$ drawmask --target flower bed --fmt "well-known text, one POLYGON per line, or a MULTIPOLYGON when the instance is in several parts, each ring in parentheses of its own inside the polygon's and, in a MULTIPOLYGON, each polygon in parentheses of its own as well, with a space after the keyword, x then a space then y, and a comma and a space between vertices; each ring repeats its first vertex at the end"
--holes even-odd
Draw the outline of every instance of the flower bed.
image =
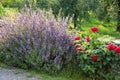
POLYGON ((92 27, 91 29, 91 33, 90 35, 86 34, 80 34, 80 36, 77 36, 74 38, 77 52, 79 53, 77 55, 79 66, 84 72, 85 73, 91 78, 97 80, 115 80, 115 76, 116 74, 115 70, 120 67, 119 63, 120 64, 119 60, 120 62, 120 46, 114 44, 110 42, 111 43, 106 43, 108 42, 98 40, 97 34, 99 30, 97 27, 92 27))

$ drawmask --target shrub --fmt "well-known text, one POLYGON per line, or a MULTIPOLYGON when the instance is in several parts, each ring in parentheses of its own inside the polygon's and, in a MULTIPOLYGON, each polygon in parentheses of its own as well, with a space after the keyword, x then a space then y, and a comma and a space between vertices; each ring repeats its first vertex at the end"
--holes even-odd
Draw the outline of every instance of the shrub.
POLYGON ((74 45, 72 40, 73 36, 72 32, 68 34, 67 30, 69 26, 69 22, 68 18, 61 19, 63 18, 58 17, 58 19, 55 19, 53 13, 52 15, 52 11, 46 12, 44 12, 39 9, 38 9, 34 11, 33 10, 29 8, 26 8, 20 11, 22 12, 15 15, 14 19, 6 19, 5 22, 6 23, 4 29, 2 29, 2 31, 4 35, 4 39, 2 49, 0 52, 1 52, 1 59, 4 60, 5 63, 13 65, 18 67, 27 68, 36 68, 40 70, 44 70, 50 72, 50 73, 53 72, 61 70, 67 64, 73 61, 75 58, 76 53, 74 45))
POLYGON ((85 34, 81 34, 81 36, 77 36, 77 37, 81 37, 79 39, 81 40, 76 40, 76 37, 75 38, 76 48, 78 52, 78 54, 77 55, 80 68, 91 78, 96 80, 115 80, 116 70, 117 69, 118 69, 120 65, 119 66, 120 62, 119 63, 120 59, 120 46, 115 45, 115 44, 102 41, 98 40, 97 37, 98 28, 96 27, 92 27, 91 30, 93 33, 89 34, 91 35, 85 34))

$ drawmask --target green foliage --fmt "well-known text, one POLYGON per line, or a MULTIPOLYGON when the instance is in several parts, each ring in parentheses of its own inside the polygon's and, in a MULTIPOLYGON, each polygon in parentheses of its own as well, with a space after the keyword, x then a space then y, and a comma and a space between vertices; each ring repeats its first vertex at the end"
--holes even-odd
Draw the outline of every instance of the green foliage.
POLYGON ((0 4, 0 19, 3 15, 4 17, 6 13, 1 3, 0 4))
POLYGON ((76 42, 77 43, 76 46, 80 45, 81 50, 78 50, 78 60, 80 68, 84 71, 85 74, 86 72, 86 76, 87 74, 90 78, 100 80, 115 80, 116 71, 115 73, 115 71, 118 67, 119 69, 119 66, 120 54, 115 53, 115 51, 113 50, 109 51, 107 48, 108 43, 107 43, 103 41, 98 40, 97 37, 97 33, 91 33, 91 35, 85 34, 80 34, 81 36, 81 40, 76 42), (86 42, 86 36, 90 36, 90 42, 86 42), (97 55, 97 59, 95 61, 95 59, 97 55), (94 59, 91 57, 95 57, 94 59))
POLYGON ((9 7, 21 9, 26 3, 27 8, 28 7, 30 7, 30 4, 33 8, 38 7, 42 9, 47 10, 52 9, 54 14, 57 17, 58 16, 60 11, 61 11, 61 16, 64 17, 68 17, 66 16, 73 17, 73 21, 74 27, 79 27, 77 26, 81 25, 83 20, 90 21, 90 12, 93 12, 95 17, 96 17, 100 20, 102 21, 109 22, 112 20, 116 20, 117 18, 117 14, 115 13, 117 13, 119 9, 118 10, 117 2, 113 0, 88 0, 90 1, 86 0, 2 0, 1 2, 4 7, 9 7))
POLYGON ((35 2, 31 2, 35 0, 4 0, 2 1, 1 2, 4 7, 16 8, 20 9, 24 7, 26 4, 27 6, 28 8, 31 4, 32 8, 35 4, 35 2))
MULTIPOLYGON (((37 0, 36 3, 37 7, 40 7, 42 9, 46 9, 47 10, 51 8, 57 1, 58 0, 37 0)), ((55 6, 54 5, 54 7, 55 7, 55 6)))
POLYGON ((115 20, 117 18, 117 14, 116 14, 118 10, 118 7, 114 4, 116 4, 114 0, 98 0, 98 5, 95 11, 94 9, 94 13, 95 12, 97 17, 99 20, 103 20, 107 22, 109 22, 111 20, 115 20))
POLYGON ((79 24, 77 28, 79 28, 76 30, 80 30, 82 32, 89 34, 91 34, 90 28, 94 25, 98 27, 99 28, 99 32, 96 34, 100 37, 102 37, 106 35, 119 39, 120 37, 120 36, 119 32, 116 32, 116 28, 115 27, 117 24, 118 23, 114 20, 112 20, 108 23, 103 21, 99 21, 97 18, 96 16, 95 18, 95 13, 91 12, 90 13, 90 21, 87 21, 83 20, 80 26, 79 24))
POLYGON ((89 4, 88 6, 89 2, 90 1, 83 0, 85 1, 81 0, 58 0, 58 3, 54 5, 58 7, 55 7, 51 8, 53 9, 55 15, 58 14, 58 13, 61 8, 61 13, 62 11, 61 15, 64 17, 68 17, 66 16, 73 17, 73 22, 75 27, 77 27, 77 24, 79 24, 83 18, 87 20, 89 16, 88 12, 90 9, 89 8, 89 4), (56 8, 58 9, 55 9, 56 8))

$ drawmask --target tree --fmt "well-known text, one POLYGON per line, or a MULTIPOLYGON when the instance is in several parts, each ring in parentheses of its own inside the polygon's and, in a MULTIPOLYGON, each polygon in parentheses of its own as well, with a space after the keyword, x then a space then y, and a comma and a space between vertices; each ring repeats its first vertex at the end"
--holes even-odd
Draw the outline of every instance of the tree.
POLYGON ((118 7, 117 18, 118 16, 117 21, 117 29, 116 29, 119 33, 120 31, 120 0, 117 0, 118 7))
MULTIPOLYGON (((105 20, 103 19, 107 20, 108 23, 111 19, 116 20, 117 18, 117 26, 116 31, 120 32, 120 0, 99 0, 99 6, 97 6, 96 10, 99 10, 97 12, 97 16, 99 20, 105 20), (116 5, 117 5, 117 6, 116 7, 116 5)), ((96 12, 95 10, 94 12, 96 12)))
POLYGON ((54 15, 58 14, 58 13, 61 8, 61 13, 62 11, 61 15, 64 17, 69 17, 67 16, 72 17, 73 17, 74 28, 75 27, 77 27, 78 21, 80 23, 83 18, 88 18, 89 14, 88 12, 90 8, 89 7, 89 3, 88 5, 89 1, 87 0, 58 0, 58 2, 56 5, 55 4, 53 8, 52 8, 54 13, 56 14, 54 15))

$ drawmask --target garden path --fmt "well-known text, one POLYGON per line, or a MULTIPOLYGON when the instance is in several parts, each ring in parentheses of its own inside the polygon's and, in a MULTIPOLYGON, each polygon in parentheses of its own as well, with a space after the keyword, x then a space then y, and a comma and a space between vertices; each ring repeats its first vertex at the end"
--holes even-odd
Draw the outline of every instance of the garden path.
POLYGON ((14 69, 4 68, 0 68, 0 80, 43 80, 43 79, 39 77, 38 79, 38 77, 34 75, 34 76, 27 72, 20 69, 14 69))

